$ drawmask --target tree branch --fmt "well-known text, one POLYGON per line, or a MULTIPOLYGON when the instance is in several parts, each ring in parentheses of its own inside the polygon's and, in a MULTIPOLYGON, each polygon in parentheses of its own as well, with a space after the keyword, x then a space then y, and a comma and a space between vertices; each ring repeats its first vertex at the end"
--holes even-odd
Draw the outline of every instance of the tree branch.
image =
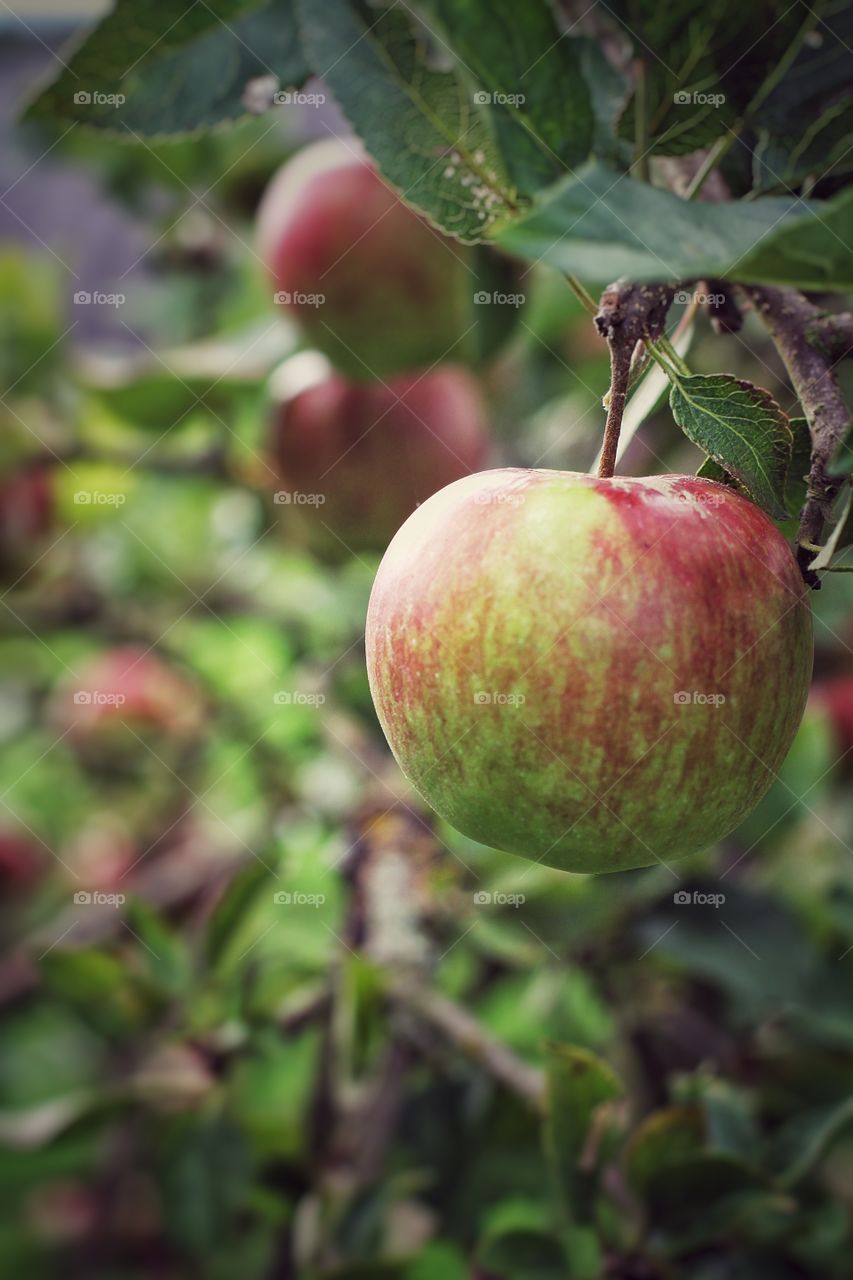
POLYGON ((526 1063, 487 1031, 485 1027, 463 1007, 453 1002, 416 980, 398 979, 389 989, 394 1000, 412 1011, 489 1072, 494 1078, 527 1102, 538 1108, 542 1106, 544 1097, 544 1077, 542 1072, 526 1063))
POLYGON ((822 313, 810 324, 807 334, 810 343, 825 354, 829 360, 836 362, 846 358, 853 358, 853 312, 822 313))
POLYGON ((831 517, 833 503, 843 481, 829 475, 829 464, 850 428, 851 415, 835 378, 832 356, 809 339, 816 324, 822 324, 825 318, 821 310, 796 290, 770 287, 752 287, 747 289, 779 352, 808 422, 812 441, 812 456, 806 502, 800 514, 797 555, 803 577, 809 586, 819 587, 819 578, 809 567, 814 555, 813 546, 821 544, 825 524, 831 517))

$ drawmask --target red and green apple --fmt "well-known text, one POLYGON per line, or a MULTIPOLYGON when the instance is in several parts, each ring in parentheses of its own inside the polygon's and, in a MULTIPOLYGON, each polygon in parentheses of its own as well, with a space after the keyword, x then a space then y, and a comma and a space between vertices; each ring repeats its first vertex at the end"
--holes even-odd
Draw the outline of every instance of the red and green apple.
POLYGON ((812 624, 807 595, 789 545, 762 510, 729 488, 695 477, 609 478, 543 470, 500 469, 462 479, 433 496, 402 527, 385 553, 374 584, 367 618, 367 661, 373 700, 391 749, 410 783, 452 826, 480 842, 570 871, 603 872, 669 862, 710 846, 733 830, 765 794, 790 746, 804 710, 812 664, 812 624))

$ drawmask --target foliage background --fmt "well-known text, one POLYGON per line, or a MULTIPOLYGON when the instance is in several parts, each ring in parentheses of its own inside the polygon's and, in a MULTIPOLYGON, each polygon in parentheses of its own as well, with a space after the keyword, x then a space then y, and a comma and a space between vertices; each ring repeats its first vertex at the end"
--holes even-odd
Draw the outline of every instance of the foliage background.
MULTIPOLYGON (((267 377, 300 337, 275 308, 252 248, 252 212, 268 177, 305 140, 347 128, 333 106, 292 108, 180 143, 122 142, 42 123, 11 124, 23 90, 46 71, 65 31, 7 23, 0 311, 4 475, 37 457, 48 465, 56 516, 29 563, 5 568, 0 616, 0 766, 4 832, 32 840, 33 877, 10 862, 1 918, 8 942, 0 970, 0 1256, 9 1274, 113 1276, 399 1276, 409 1280, 576 1275, 731 1277, 846 1276, 851 1245, 853 1073, 853 819, 849 759, 822 702, 811 705, 791 755, 762 805, 721 847, 681 865, 597 878, 565 875, 471 844, 428 814, 395 773, 372 713, 363 666, 362 621, 376 560, 358 556, 332 568, 310 557, 271 500, 274 484, 263 458, 267 377), (93 653, 118 642, 149 647, 195 682, 204 706, 203 730, 188 742, 138 740, 86 759, 57 732, 57 699, 93 653), (74 903, 79 890, 125 893, 122 909, 74 903), (74 304, 78 290, 123 293, 118 307, 74 304), (81 490, 123 496, 122 504, 74 502, 81 490), (276 902, 279 893, 321 896, 320 905, 276 902), (312 692, 315 702, 282 704, 280 692, 312 692), (683 892, 725 899, 679 903, 683 892)), ((482 371, 501 459, 586 470, 599 446, 607 350, 558 277, 544 268, 524 273, 525 305, 501 354, 482 371)), ((751 315, 742 333, 720 338, 700 319, 690 354, 694 371, 747 377, 794 408, 777 358, 751 315)), ((818 681, 853 670, 850 578, 839 574, 814 596, 818 681)), ((660 408, 631 445, 623 471, 693 471, 703 459, 660 408)))

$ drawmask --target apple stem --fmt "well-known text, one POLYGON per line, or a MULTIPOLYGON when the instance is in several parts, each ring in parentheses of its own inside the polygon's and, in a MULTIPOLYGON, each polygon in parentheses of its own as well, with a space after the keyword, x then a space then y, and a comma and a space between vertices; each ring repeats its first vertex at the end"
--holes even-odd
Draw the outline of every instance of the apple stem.
POLYGON ((609 340, 611 363, 611 382, 608 397, 607 415, 604 432, 604 439, 598 471, 599 478, 611 478, 615 471, 622 420, 630 384, 633 347, 629 348, 609 340))
POLYGON ((638 343, 644 340, 648 343, 661 337, 675 287, 666 285, 637 285, 627 280, 618 280, 606 288, 602 294, 595 320, 598 331, 607 340, 611 365, 611 382, 607 400, 607 415, 598 476, 604 478, 612 477, 615 470, 622 419, 631 382, 633 358, 638 343))

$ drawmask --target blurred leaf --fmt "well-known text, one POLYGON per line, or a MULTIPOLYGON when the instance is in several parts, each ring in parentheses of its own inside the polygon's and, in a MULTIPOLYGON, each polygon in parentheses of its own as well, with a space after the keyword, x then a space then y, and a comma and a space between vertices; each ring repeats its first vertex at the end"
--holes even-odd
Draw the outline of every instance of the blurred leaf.
POLYGON ((170 1133, 162 1152, 161 1182, 164 1208, 170 1233, 179 1246, 195 1257, 214 1257, 235 1227, 237 1215, 245 1205, 248 1194, 251 1166, 244 1138, 233 1124, 222 1118, 197 1120, 185 1118, 170 1133))
POLYGON ((104 1045, 79 1017, 57 1003, 43 1002, 6 1017, 4 1025, 4 1049, 0 1064, 0 1108, 17 1109, 41 1103, 49 1104, 68 1095, 78 1096, 96 1084, 104 1064, 104 1045))
POLYGON ((377 12, 349 0, 327 0, 321 11, 312 0, 300 0, 303 35, 311 58, 384 175, 413 206, 429 216, 440 228, 464 241, 481 241, 494 218, 513 209, 516 196, 492 132, 489 112, 476 102, 454 73, 433 69, 422 33, 413 28, 408 11, 399 6, 377 12))
POLYGON ((567 1259, 561 1243, 555 1236, 539 1231, 519 1228, 486 1240, 479 1248, 477 1254, 478 1267, 483 1271, 500 1276, 502 1280, 565 1280, 567 1273, 567 1259))
POLYGON ((689 438, 739 481, 749 495, 775 517, 786 518, 785 484, 791 457, 792 433, 786 416, 767 391, 729 375, 685 376, 673 371, 670 403, 675 420, 689 438))
POLYGON ((469 82, 469 95, 475 103, 487 98, 493 132, 509 177, 521 194, 529 197, 589 157, 593 133, 593 116, 588 89, 581 70, 575 41, 559 33, 552 10, 544 0, 528 0, 522 7, 510 0, 429 0, 429 10, 436 14, 462 71, 476 78, 469 82))
POLYGON ((126 928, 141 945, 136 957, 141 962, 143 971, 164 995, 176 997, 187 993, 193 978, 189 952, 186 939, 170 928, 162 917, 140 899, 131 899, 127 911, 126 928))
POLYGON ((318 1069, 318 1034, 303 1033, 297 1037, 282 1040, 272 1031, 257 1039, 236 1064, 228 1082, 229 1111, 241 1130, 252 1142, 257 1152, 265 1157, 298 1157, 307 1136, 306 1128, 310 1109, 310 1099, 318 1069))
POLYGON ((414 1260, 407 1265, 403 1273, 404 1280, 467 1280, 470 1274, 466 1257, 455 1245, 446 1242, 437 1241, 428 1243, 414 1260))
POLYGON ((853 1122, 853 1099, 847 1097, 842 1102, 795 1115, 776 1136, 772 1145, 769 1160, 771 1167, 779 1170, 777 1175, 782 1186, 793 1187, 812 1171, 833 1143, 853 1122))
POLYGON ((261 890, 270 888, 271 872, 267 867, 259 863, 248 866, 228 884, 208 921, 206 935, 206 950, 209 961, 214 968, 233 938, 245 916, 254 906, 261 890))
POLYGON ((633 1134, 625 1152, 625 1165, 630 1182, 641 1195, 646 1193, 662 1170, 672 1165, 684 1163, 703 1151, 706 1143, 706 1121, 701 1107, 695 1105, 668 1108, 654 1112, 643 1121, 633 1134))
POLYGON ((853 287, 852 191, 848 190, 825 202, 769 197, 749 202, 689 203, 666 191, 634 180, 594 161, 548 190, 528 214, 503 226, 495 239, 509 251, 532 261, 544 260, 557 270, 576 275, 591 285, 603 285, 623 275, 637 281, 674 281, 707 277, 745 282, 787 285, 816 290, 842 290, 853 287))
POLYGON ((759 138, 753 153, 753 170, 756 189, 797 186, 805 176, 813 175, 821 179, 834 172, 847 173, 853 163, 850 142, 853 131, 853 111, 847 92, 853 70, 853 16, 846 0, 834 0, 822 6, 814 38, 805 40, 796 57, 762 103, 754 118, 754 127, 759 138))
POLYGON ((144 137, 173 135, 210 127, 248 114, 242 97, 248 81, 261 76, 274 77, 271 89, 299 87, 309 75, 300 48, 292 0, 211 0, 191 5, 177 16, 167 0, 149 0, 142 10, 133 0, 117 0, 114 8, 76 49, 53 83, 28 107, 28 117, 56 117, 130 135, 135 131, 144 137))
POLYGON ((562 1210, 570 1221, 585 1222, 591 1218, 597 1174, 598 1150, 589 1151, 587 1145, 601 1105, 614 1099, 622 1094, 622 1086, 610 1067, 589 1051, 569 1045, 549 1044, 546 1051, 546 1100, 545 1145, 562 1210))
MULTIPOLYGON (((642 62, 644 81, 644 116, 653 154, 682 156, 709 145, 735 122, 736 106, 722 91, 717 67, 721 43, 727 43, 745 9, 734 0, 714 0, 698 9, 689 0, 654 6, 634 0, 620 0, 613 8, 634 43, 634 57, 642 62)), ((620 120, 620 133, 624 138, 634 140, 636 96, 620 120)))

